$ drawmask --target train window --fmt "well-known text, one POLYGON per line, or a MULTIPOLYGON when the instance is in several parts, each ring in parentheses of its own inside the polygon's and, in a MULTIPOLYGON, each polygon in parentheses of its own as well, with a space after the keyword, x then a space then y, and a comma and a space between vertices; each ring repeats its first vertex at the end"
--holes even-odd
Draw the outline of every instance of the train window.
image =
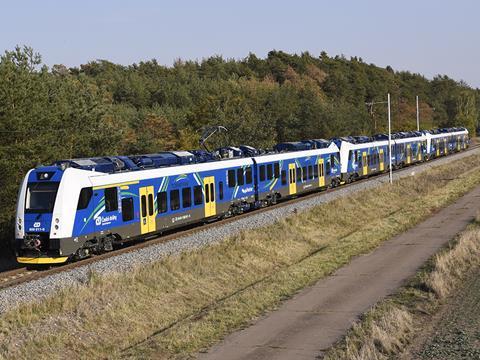
POLYGON ((114 187, 110 188, 106 188, 104 192, 105 194, 105 211, 108 212, 114 211, 118 210, 118 202, 117 187, 114 187))
POLYGON ((168 207, 167 206, 167 192, 160 192, 157 194, 157 198, 158 208, 159 213, 163 213, 167 212, 168 207))
POLYGON ((309 165, 308 170, 308 177, 309 179, 313 179, 314 174, 313 171, 313 166, 311 165, 309 165))
POLYGON ((178 189, 176 189, 170 191, 170 206, 171 210, 178 210, 180 207, 180 194, 178 189))
POLYGON ((327 160, 326 167, 326 171, 327 175, 330 174, 331 167, 330 160, 327 160))
POLYGON ((307 167, 303 167, 302 170, 302 177, 303 181, 306 181, 307 179, 307 167))
POLYGON ((280 176, 280 170, 279 163, 274 163, 274 176, 275 178, 279 178, 280 176))
POLYGON ((46 182, 42 183, 36 182, 38 183, 31 183, 28 185, 26 197, 25 211, 28 213, 52 213, 59 184, 58 182, 46 182))
POLYGON ((252 182, 252 168, 253 167, 249 166, 247 168, 246 166, 245 172, 246 182, 247 184, 251 184, 252 182))
POLYGON ((333 166, 334 168, 335 164, 335 155, 331 154, 330 156, 330 160, 331 166, 333 166))
POLYGON ((244 185, 244 177, 243 170, 244 169, 241 168, 237 169, 237 184, 240 186, 244 185))
POLYGON ((203 198, 202 187, 199 185, 195 186, 194 186, 193 190, 194 194, 194 205, 201 205, 203 202, 203 198))
POLYGON ((154 203, 153 194, 149 193, 151 194, 148 194, 148 210, 149 216, 153 216, 154 214, 154 203))
POLYGON ((267 179, 270 180, 273 178, 273 168, 272 164, 268 164, 267 167, 267 179))
POLYGON ((297 182, 301 182, 302 180, 302 170, 301 168, 297 168, 295 169, 296 173, 296 176, 297 182))
POLYGON ((319 167, 317 163, 314 167, 313 165, 313 169, 314 173, 313 171, 314 178, 318 178, 319 173, 318 169, 319 167))
POLYGON ((212 183, 210 183, 210 201, 213 202, 215 201, 215 195, 214 184, 212 183))
POLYGON ((210 196, 209 185, 207 184, 206 183, 204 187, 205 189, 205 202, 208 203, 210 202, 210 196))
POLYGON ((358 155, 358 151, 356 150, 355 149, 354 156, 355 161, 359 162, 361 161, 358 155))
POLYGON ((228 183, 229 187, 235 187, 236 183, 235 170, 228 170, 228 183))
POLYGON ((123 198, 121 202, 122 206, 122 219, 124 222, 133 220, 134 218, 134 211, 133 198, 129 197, 130 198, 123 198))
POLYGON ((223 182, 220 181, 219 184, 219 199, 222 200, 223 200, 224 195, 223 190, 223 182))
POLYGON ((87 208, 93 193, 92 187, 87 187, 81 189, 77 206, 77 210, 81 210, 87 208))
POLYGON ((141 197, 141 217, 143 218, 147 216, 147 212, 146 197, 147 196, 143 195, 141 197))
POLYGON ((260 181, 265 181, 266 178, 265 165, 260 165, 259 172, 260 181))
POLYGON ((287 178, 286 170, 282 170, 281 173, 281 181, 282 185, 286 185, 287 183, 287 181, 286 176, 287 178))
POLYGON ((348 161, 351 161, 352 159, 352 150, 350 150, 349 153, 348 157, 348 161))
POLYGON ((190 187, 186 187, 182 189, 182 206, 183 208, 187 208, 191 207, 192 202, 191 201, 191 189, 190 187))

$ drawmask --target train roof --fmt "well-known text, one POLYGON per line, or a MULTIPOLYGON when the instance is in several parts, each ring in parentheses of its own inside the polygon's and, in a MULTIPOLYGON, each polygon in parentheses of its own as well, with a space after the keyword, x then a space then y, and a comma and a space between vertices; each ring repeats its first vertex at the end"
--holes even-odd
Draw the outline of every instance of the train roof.
MULTIPOLYGON (((180 151, 166 151, 150 154, 122 156, 111 156, 71 159, 60 160, 51 164, 63 170, 70 168, 110 174, 115 173, 154 169, 176 166, 180 166, 216 162, 221 162, 228 159, 236 159, 252 157, 259 158, 266 156, 275 156, 279 158, 288 158, 292 156, 277 156, 282 153, 305 152, 315 150, 324 149, 328 152, 333 149, 332 144, 338 149, 343 141, 353 144, 360 144, 382 142, 389 139, 387 134, 379 134, 371 136, 350 136, 328 139, 312 139, 293 142, 285 142, 277 144, 269 151, 256 149, 247 145, 222 147, 212 152, 202 150, 180 151)), ((447 128, 393 133, 392 140, 406 139, 414 137, 421 137, 429 134, 433 137, 440 137, 445 134, 450 133, 467 132, 466 128, 462 127, 447 128)))
MULTIPOLYGON (((226 159, 222 161, 217 161, 191 164, 180 166, 175 166, 156 168, 146 169, 142 171, 122 172, 110 174, 100 173, 95 173, 89 177, 93 187, 108 185, 114 183, 122 183, 132 181, 139 181, 152 178, 171 176, 193 173, 212 170, 217 170, 226 168, 253 165, 253 162, 252 158, 237 158, 235 159, 226 159)), ((89 174, 87 171, 85 174, 89 174)))
POLYGON ((256 163, 260 164, 269 162, 285 160, 297 157, 303 157, 316 156, 340 151, 335 143, 331 142, 327 148, 320 148, 308 150, 299 151, 291 152, 269 153, 254 157, 256 163))

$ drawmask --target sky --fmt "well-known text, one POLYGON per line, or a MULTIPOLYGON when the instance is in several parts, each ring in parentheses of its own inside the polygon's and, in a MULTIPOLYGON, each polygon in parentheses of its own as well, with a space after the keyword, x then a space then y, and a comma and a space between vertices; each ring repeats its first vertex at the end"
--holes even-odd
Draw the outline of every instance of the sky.
POLYGON ((340 55, 361 57, 365 62, 384 67, 390 65, 396 70, 408 70, 431 78, 438 74, 445 74, 456 80, 463 80, 473 87, 480 87, 480 27, 478 21, 480 14, 480 0, 399 0, 395 1, 381 0, 311 0, 255 0, 227 1, 205 0, 201 1, 105 0, 2 0, 0 10, 0 52, 11 50, 17 45, 28 45, 41 54, 46 65, 63 64, 71 68, 99 58, 126 65, 155 58, 160 64, 171 65, 176 59, 197 60, 214 55, 239 59, 246 57, 250 51, 263 58, 273 49, 293 53, 307 51, 316 57, 324 50, 331 56, 340 55))

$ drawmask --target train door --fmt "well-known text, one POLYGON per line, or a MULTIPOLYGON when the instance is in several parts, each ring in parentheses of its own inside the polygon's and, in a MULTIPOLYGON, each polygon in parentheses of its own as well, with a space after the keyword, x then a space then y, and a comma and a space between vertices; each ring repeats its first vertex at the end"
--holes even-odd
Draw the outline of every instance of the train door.
POLYGON ((296 187, 296 167, 294 163, 292 164, 293 163, 289 164, 289 194, 292 195, 296 193, 297 192, 296 187))
POLYGON ((211 177, 207 177, 203 178, 204 187, 205 203, 205 217, 210 217, 216 215, 215 189, 215 181, 214 176, 209 176, 211 177))
POLYGON ((155 214, 154 203, 154 190, 153 186, 148 186, 146 187, 142 187, 139 189, 140 201, 140 210, 141 230, 141 234, 152 232, 156 230, 155 214))
POLYGON ((411 162, 411 152, 412 154, 411 148, 411 144, 407 144, 407 164, 410 164, 411 162))
POLYGON ((363 153, 362 151, 362 159, 363 171, 363 175, 367 175, 368 171, 367 154, 368 153, 364 151, 363 153))
POLYGON ((444 138, 444 153, 445 155, 448 154, 448 147, 447 138, 444 138))
POLYGON ((319 187, 324 187, 325 185, 325 179, 324 164, 324 160, 325 159, 321 158, 318 160, 319 176, 319 187))
POLYGON ((420 161, 422 160, 422 146, 420 141, 418 144, 417 142, 417 160, 420 161))
POLYGON ((383 149, 379 149, 379 169, 380 171, 384 171, 384 151, 383 149))
POLYGON ((436 142, 436 155, 437 157, 440 156, 440 144, 439 139, 436 139, 435 144, 436 142))
POLYGON ((457 151, 460 151, 461 150, 460 137, 461 136, 457 136, 457 151))

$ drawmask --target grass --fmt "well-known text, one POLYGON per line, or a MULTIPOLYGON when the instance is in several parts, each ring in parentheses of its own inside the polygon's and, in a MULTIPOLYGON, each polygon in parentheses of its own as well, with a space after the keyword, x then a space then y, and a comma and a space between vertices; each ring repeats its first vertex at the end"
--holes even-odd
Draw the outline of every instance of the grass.
POLYGON ((102 276, 91 272, 88 283, 64 289, 40 303, 23 305, 0 316, 0 356, 8 358, 29 358, 33 355, 42 358, 112 358, 125 357, 160 358, 185 357, 211 345, 233 330, 245 325, 266 311, 276 307, 285 299, 349 262, 352 257, 372 250, 383 241, 411 227, 436 210, 453 201, 478 184, 480 180, 480 156, 470 156, 452 164, 445 165, 376 189, 363 191, 314 208, 307 212, 297 214, 264 228, 244 232, 219 244, 168 258, 142 267, 125 274, 102 276))
POLYGON ((411 281, 396 294, 378 304, 364 315, 361 321, 353 326, 344 339, 329 350, 325 356, 325 360, 342 359, 356 360, 385 359, 401 355, 406 347, 423 328, 430 315, 438 310, 439 306, 468 275, 473 269, 477 269, 480 264, 480 218, 478 215, 475 223, 469 228, 463 232, 445 249, 434 256, 417 274, 411 281))

